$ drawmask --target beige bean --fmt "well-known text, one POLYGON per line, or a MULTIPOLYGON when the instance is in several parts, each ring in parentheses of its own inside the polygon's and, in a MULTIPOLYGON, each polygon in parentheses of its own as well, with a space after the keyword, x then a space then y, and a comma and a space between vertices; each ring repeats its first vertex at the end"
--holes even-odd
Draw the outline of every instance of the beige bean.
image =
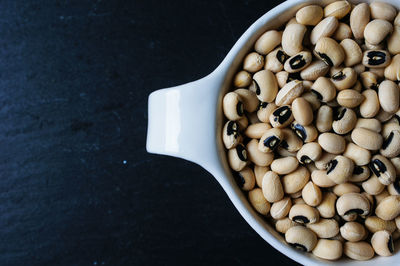
POLYGON ((237 87, 241 88, 242 87, 246 87, 250 85, 252 80, 252 78, 250 74, 247 71, 243 70, 237 73, 234 78, 234 86, 237 87))
POLYGON ((293 131, 288 128, 284 128, 282 129, 283 135, 283 139, 281 143, 281 147, 290 152, 295 152, 299 150, 302 146, 303 145, 302 141, 293 131))
POLYGON ((292 103, 295 98, 299 97, 302 93, 304 88, 303 87, 302 81, 297 80, 293 80, 285 85, 278 93, 276 96, 275 103, 278 106, 287 105, 292 103))
POLYGON ((306 126, 310 124, 313 120, 313 112, 311 107, 309 103, 303 98, 299 97, 294 100, 292 104, 293 115, 295 120, 300 124, 304 126, 306 126))
POLYGON ((353 68, 346 67, 337 72, 332 75, 331 80, 332 82, 339 91, 342 90, 348 89, 355 85, 357 81, 357 74, 353 68))
POLYGON ((265 102, 262 102, 259 107, 259 109, 257 112, 257 116, 260 121, 264 123, 269 123, 269 118, 272 112, 277 109, 277 107, 274 102, 269 103, 265 102))
POLYGON ((297 159, 294 157, 288 156, 290 157, 285 157, 276 159, 272 162, 271 166, 271 170, 280 175, 283 175, 288 174, 292 172, 297 169, 299 163, 297 159))
POLYGON ((255 164, 254 167, 254 172, 257 186, 261 188, 262 186, 262 181, 265 174, 267 172, 271 169, 270 168, 266 166, 259 166, 255 164))
POLYGON ((270 210, 271 217, 275 219, 280 219, 285 218, 288 214, 292 206, 291 200, 289 197, 285 197, 281 200, 273 203, 270 210))
POLYGON ((326 192, 323 194, 323 198, 320 204, 316 207, 319 212, 321 217, 326 218, 332 218, 336 214, 335 207, 337 197, 334 193, 330 192, 326 192))
POLYGON ((347 182, 348 180, 352 175, 354 168, 354 164, 352 160, 344 156, 340 155, 339 155, 329 162, 327 170, 327 176, 333 181, 337 184, 341 184, 347 182))
POLYGON ((380 83, 378 94, 380 105, 381 107, 385 112, 392 113, 396 112, 399 108, 399 90, 400 90, 396 83, 390 80, 386 80, 380 83))
POLYGON ((375 175, 371 175, 371 177, 367 180, 362 183, 362 187, 364 190, 366 192, 371 195, 377 195, 381 193, 384 189, 385 187, 379 180, 375 175))
POLYGON ((376 45, 380 43, 393 31, 393 27, 391 23, 385 20, 379 19, 374 19, 367 24, 364 30, 364 36, 365 40, 371 44, 376 45))
POLYGON ((320 22, 323 17, 323 10, 320 6, 316 5, 310 5, 302 8, 297 11, 296 15, 296 19, 298 23, 305 25, 315 26, 316 25, 320 22))
POLYGON ((245 168, 238 172, 237 178, 237 182, 240 188, 245 191, 248 191, 253 189, 255 185, 255 176, 253 170, 248 167, 245 167, 245 168))
POLYGON ((396 16, 397 12, 395 8, 391 5, 387 3, 381 2, 372 2, 370 5, 371 15, 372 19, 381 19, 389 21, 389 22, 393 21, 396 16))
POLYGON ((279 47, 267 54, 265 61, 265 69, 269 70, 275 73, 276 73, 283 70, 284 64, 287 59, 289 56, 285 54, 285 53, 282 48, 283 47, 279 47))
POLYGON ((359 146, 368 150, 378 150, 382 147, 383 140, 382 136, 380 134, 365 128, 354 128, 351 134, 351 138, 355 144, 359 146))
MULTIPOLYGON (((325 64, 322 60, 318 60, 314 61, 300 72, 300 75, 303 80, 309 80, 313 81, 317 79, 318 77, 325 76, 329 70, 329 66, 325 64)), ((360 60, 361 62, 361 57, 360 60)))
POLYGON ((370 89, 368 89, 364 91, 363 90, 362 94, 364 97, 364 99, 360 106, 360 113, 362 117, 367 118, 371 118, 375 116, 379 112, 380 106, 378 95, 375 90, 370 89))
POLYGON ((285 239, 287 243, 288 243, 295 248, 300 250, 303 251, 309 252, 314 249, 315 246, 317 242, 317 238, 315 234, 309 229, 303 226, 292 226, 294 227, 289 228, 285 234, 285 239))
POLYGON ((333 119, 332 128, 335 133, 342 135, 349 133, 355 126, 357 122, 357 116, 355 112, 351 109, 350 108, 340 107, 334 114, 333 119))
POLYGON ((387 231, 379 231, 375 233, 374 233, 371 239, 371 243, 374 250, 378 255, 383 256, 390 256, 392 255, 394 251, 394 247, 393 240, 391 234, 387 231))
POLYGON ((298 137, 300 137, 303 141, 304 143, 308 143, 313 141, 317 138, 318 134, 318 132, 316 128, 313 125, 303 126, 296 121, 294 121, 291 125, 292 130, 296 133, 298 137))
POLYGON ((347 193, 358 193, 360 192, 360 188, 356 185, 351 183, 341 183, 343 184, 338 184, 334 186, 333 191, 337 196, 341 196, 347 193))
POLYGON ((380 121, 376 119, 372 118, 358 118, 355 128, 360 127, 368 129, 374 131, 378 133, 381 132, 382 129, 380 121))
POLYGON ((256 111, 259 106, 259 101, 256 95, 253 91, 247 90, 249 89, 239 88, 241 89, 237 89, 233 92, 239 95, 241 100, 242 101, 244 110, 251 113, 255 111, 256 111))
POLYGON ((350 16, 350 26, 352 30, 353 34, 356 39, 360 39, 364 38, 364 31, 367 24, 369 23, 370 19, 370 9, 368 4, 366 3, 361 3, 357 5, 356 5, 353 9, 350 16))
POLYGON ((364 96, 355 90, 350 89, 346 89, 339 92, 336 99, 339 104, 344 107, 352 108, 356 107, 361 104, 361 103, 364 99, 364 96))
POLYGON ((266 32, 262 35, 259 38, 256 42, 254 46, 255 51, 260 54, 265 55, 272 51, 275 47, 281 43, 282 35, 282 33, 275 30, 271 30, 266 32))
POLYGON ((280 233, 285 234, 288 230, 290 228, 299 225, 299 224, 291 220, 287 217, 286 218, 280 219, 275 222, 275 229, 280 233))
POLYGON ((316 161, 315 160, 315 165, 317 169, 322 170, 326 170, 330 161, 335 157, 336 157, 336 154, 329 153, 327 152, 323 152, 320 158, 316 161))
POLYGON ((236 171, 241 171, 247 164, 248 156, 247 158, 247 153, 245 148, 242 144, 238 144, 236 147, 228 150, 228 161, 231 168, 236 171))
POLYGON ((396 177, 396 171, 394 167, 390 161, 385 157, 381 155, 374 155, 371 160, 369 166, 372 172, 377 176, 379 180, 383 185, 387 185, 392 184, 396 177))
POLYGON ((350 177, 348 181, 351 182, 362 182, 366 180, 370 177, 370 171, 368 167, 364 165, 365 166, 355 166, 353 172, 352 176, 350 177))
POLYGON ((265 132, 270 129, 271 129, 271 125, 270 125, 266 123, 257 123, 249 125, 245 131, 245 135, 250 138, 256 139, 260 139, 265 132))
POLYGON ((400 26, 395 26, 393 32, 387 40, 388 50, 391 54, 399 54, 400 52, 400 26))
POLYGON ((320 204, 322 200, 322 193, 319 187, 316 185, 311 181, 309 181, 304 187, 302 190, 302 197, 306 204, 314 207, 320 204))
POLYGON ((262 182, 262 191, 265 198, 271 203, 279 201, 284 197, 284 193, 282 185, 279 178, 278 174, 272 171, 268 171, 264 176, 262 182))
POLYGON ((376 216, 369 216, 365 221, 365 225, 368 230, 372 233, 374 233, 379 231, 386 230, 392 233, 393 232, 397 229, 396 227, 396 223, 392 220, 390 220, 386 221, 376 216))
POLYGON ((370 151, 359 146, 353 143, 348 143, 344 152, 343 155, 352 160, 353 160, 356 165, 361 165, 359 166, 365 165, 369 163, 371 159, 371 155, 370 151))
POLYGON ((302 42, 307 29, 305 25, 299 24, 291 24, 286 26, 285 30, 283 32, 281 45, 286 54, 290 56, 292 56, 302 51, 303 49, 302 42))
POLYGON ((271 114, 269 120, 271 125, 275 128, 283 128, 290 124, 294 119, 292 111, 290 107, 291 106, 286 105, 285 106, 281 106, 274 110, 271 114))
POLYGON ((345 55, 342 46, 339 45, 335 40, 328 37, 321 37, 317 42, 315 46, 314 51, 315 56, 325 62, 327 65, 336 67, 340 65, 344 60, 345 55))
POLYGON ((311 178, 312 180, 317 186, 325 188, 332 187, 336 185, 336 183, 331 179, 327 176, 326 170, 314 170, 311 174, 311 178))
POLYGON ((308 102, 313 110, 314 111, 315 111, 321 106, 321 102, 320 101, 317 97, 316 94, 310 91, 309 91, 302 94, 301 97, 308 101, 308 102))
POLYGON ((239 119, 243 116, 244 112, 243 107, 243 103, 241 98, 237 93, 233 92, 229 92, 224 96, 223 101, 223 111, 225 116, 230 120, 235 121, 239 119))
POLYGON ((390 195, 400 195, 400 185, 399 180, 395 180, 393 183, 388 186, 387 185, 387 190, 390 195))
POLYGON ((272 162, 274 158, 274 153, 267 153, 263 152, 258 149, 259 143, 260 142, 256 139, 252 139, 252 140, 248 142, 246 146, 248 159, 253 163, 258 166, 264 167, 269 166, 272 162))
POLYGON ((278 87, 277 82, 275 76, 271 71, 267 70, 262 70, 254 74, 253 79, 254 86, 253 90, 254 90, 259 100, 263 102, 269 102, 267 103, 273 102, 278 92, 278 87))
POLYGON ((369 71, 365 71, 367 72, 360 73, 360 75, 359 76, 361 81, 364 88, 368 89, 372 89, 376 91, 378 90, 378 77, 376 74, 369 71))
POLYGON ((284 190, 285 193, 290 194, 295 193, 303 189, 303 188, 309 180, 310 178, 310 174, 307 168, 300 166, 293 172, 282 177, 281 180, 284 190))
POLYGON ((327 219, 321 218, 319 221, 313 224, 306 224, 307 228, 311 229, 317 236, 319 238, 330 238, 336 236, 339 232, 339 226, 337 221, 333 219, 327 219))
POLYGON ((340 22, 336 30, 332 36, 334 40, 341 41, 345 39, 352 38, 352 32, 350 26, 344 23, 340 22))
POLYGON ((390 195, 388 191, 388 189, 384 189, 382 192, 377 195, 374 196, 375 201, 376 205, 380 203, 383 199, 390 195))
POLYGON ((243 62, 243 69, 251 73, 254 73, 262 69, 264 65, 264 57, 261 55, 255 52, 252 52, 246 56, 243 62))
POLYGON ((362 241, 358 242, 345 242, 343 248, 343 253, 348 257, 354 260, 358 260, 363 261, 368 260, 374 257, 374 250, 370 244, 366 242, 362 241))
POLYGON ((388 220, 392 220, 399 216, 400 212, 400 196, 396 195, 391 195, 380 202, 377 206, 375 210, 376 215, 380 218, 387 221, 388 220))
POLYGON ((318 110, 316 120, 316 126, 318 130, 318 131, 322 133, 330 131, 332 129, 333 117, 333 113, 332 108, 327 105, 322 105, 318 110))
POLYGON ((331 80, 325 77, 319 77, 314 83, 311 90, 317 97, 320 101, 324 102, 328 102, 332 100, 336 97, 336 88, 334 84, 333 84, 331 80))
POLYGON ((400 79, 400 54, 396 54, 392 59, 391 63, 386 67, 384 72, 385 78, 395 81, 397 80, 398 82, 400 79))
POLYGON ((398 130, 393 130, 389 135, 389 136, 385 138, 381 149, 380 152, 382 155, 388 158, 392 158, 398 156, 400 153, 400 131, 398 130))
POLYGON ((256 188, 252 190, 251 190, 248 195, 249 201, 255 210, 259 213, 263 215, 267 215, 269 213, 271 206, 269 202, 264 198, 262 191, 260 188, 256 188))
POLYGON ((323 38, 324 37, 330 37, 335 32, 339 25, 339 24, 338 20, 334 17, 327 17, 318 23, 312 30, 310 36, 310 40, 313 45, 315 45, 319 39, 323 38))
MULTIPOLYGON (((324 150, 329 153, 336 154, 340 154, 344 152, 346 145, 344 138, 342 136, 332 133, 322 133, 324 134, 320 134, 318 138, 318 142, 322 148, 324 150)), ((354 128, 353 132, 356 130, 354 128)))
POLYGON ((311 142, 303 145, 301 149, 298 151, 296 156, 298 161, 303 164, 308 164, 313 162, 319 159, 322 154, 322 150, 319 144, 315 142, 311 142))
POLYGON ((344 239, 348 241, 355 242, 361 241, 361 240, 365 239, 368 234, 368 233, 364 226, 361 224, 357 222, 347 222, 342 226, 340 228, 340 233, 344 239))
POLYGON ((239 127, 237 122, 233 121, 227 121, 224 126, 223 131, 223 141, 226 149, 229 149, 234 148, 242 141, 242 137, 239 132, 239 127))
POLYGON ((338 240, 319 239, 316 246, 315 247, 312 252, 314 255, 320 258, 328 260, 335 260, 339 259, 342 255, 343 250, 342 243, 338 240))
POLYGON ((336 208, 337 212, 344 220, 349 221, 354 221, 357 217, 357 215, 365 216, 369 214, 371 210, 370 202, 362 194, 356 193, 348 193, 339 197, 336 203, 336 208))
POLYGON ((385 139, 389 137, 390 133, 393 131, 400 130, 400 126, 398 122, 396 121, 394 122, 388 122, 383 125, 381 134, 385 139))
POLYGON ((331 17, 336 17, 337 19, 341 19, 347 15, 351 10, 351 4, 347 1, 335 1, 325 6, 324 11, 324 16, 326 17, 333 16, 331 17))
POLYGON ((357 43, 353 40, 348 38, 341 40, 340 44, 342 47, 345 54, 344 64, 348 67, 361 63, 363 54, 361 49, 357 43))
POLYGON ((400 175, 400 158, 398 157, 394 157, 396 158, 392 158, 390 159, 392 163, 396 170, 396 175, 400 175))
POLYGON ((319 221, 319 212, 314 208, 306 204, 297 204, 292 206, 289 213, 289 217, 291 220, 296 222, 300 224, 311 224, 315 223, 319 221))

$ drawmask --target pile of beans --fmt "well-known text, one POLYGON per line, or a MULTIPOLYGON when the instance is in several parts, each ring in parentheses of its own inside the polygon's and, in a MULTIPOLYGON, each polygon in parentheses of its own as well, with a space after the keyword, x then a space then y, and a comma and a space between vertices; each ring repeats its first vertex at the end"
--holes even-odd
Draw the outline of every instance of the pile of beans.
POLYGON ((227 120, 223 128, 222 138, 227 151, 228 161, 241 188, 248 193, 248 199, 257 212, 269 219, 290 245, 324 259, 335 260, 345 255, 354 260, 369 260, 375 255, 390 256, 394 251, 393 241, 400 238, 400 156, 400 111, 399 107, 400 87, 400 13, 390 4, 378 2, 353 5, 346 1, 336 1, 324 7, 313 5, 306 6, 297 11, 296 16, 280 29, 267 31, 255 42, 254 49, 244 59, 241 70, 234 76, 233 89, 223 97, 223 111, 227 120))

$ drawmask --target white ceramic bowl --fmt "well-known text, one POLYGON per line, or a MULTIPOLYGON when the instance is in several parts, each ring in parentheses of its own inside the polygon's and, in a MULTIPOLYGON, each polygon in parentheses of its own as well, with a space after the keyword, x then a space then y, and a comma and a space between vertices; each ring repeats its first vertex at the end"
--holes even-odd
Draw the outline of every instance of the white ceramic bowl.
MULTIPOLYGON (((240 38, 217 69, 207 76, 199 80, 179 86, 156 91, 150 94, 148 105, 148 115, 147 152, 172 156, 182 158, 197 163, 211 173, 218 181, 242 216, 257 233, 272 246, 287 256, 301 264, 308 265, 340 264, 345 265, 400 265, 400 248, 397 244, 396 253, 390 257, 383 257, 375 256, 372 260, 361 262, 344 258, 339 261, 334 262, 318 259, 310 253, 300 252, 286 244, 283 237, 269 224, 253 210, 246 197, 237 185, 229 167, 227 163, 225 151, 221 138, 221 132, 223 124, 222 105, 222 97, 231 87, 233 76, 238 70, 245 56, 252 48, 258 37, 267 30, 276 29, 295 15, 296 11, 303 6, 315 3, 325 5, 335 0, 289 0, 272 9, 256 21, 240 38)), ((400 0, 378 0, 390 3, 400 9, 400 0)), ((363 1, 349 1, 353 3, 373 2, 369 0, 363 1)))

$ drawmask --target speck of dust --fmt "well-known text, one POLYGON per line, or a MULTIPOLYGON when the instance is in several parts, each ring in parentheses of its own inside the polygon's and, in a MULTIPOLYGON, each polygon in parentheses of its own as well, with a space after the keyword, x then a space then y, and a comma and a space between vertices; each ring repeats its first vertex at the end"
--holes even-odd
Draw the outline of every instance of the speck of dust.
POLYGON ((127 161, 125 160, 123 160, 123 164, 127 164, 127 161))

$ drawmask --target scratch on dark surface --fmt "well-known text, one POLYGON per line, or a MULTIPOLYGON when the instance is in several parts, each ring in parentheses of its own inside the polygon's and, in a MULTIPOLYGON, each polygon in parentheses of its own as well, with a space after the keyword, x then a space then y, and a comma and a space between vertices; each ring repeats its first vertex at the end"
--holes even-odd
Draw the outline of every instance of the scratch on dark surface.
POLYGON ((74 122, 73 120, 70 126, 70 127, 73 132, 83 131, 87 131, 89 128, 93 126, 93 123, 91 122, 76 120, 74 122))
POLYGON ((234 41, 236 40, 233 30, 231 22, 226 13, 224 2, 224 1, 220 2, 219 1, 219 5, 220 7, 222 12, 221 12, 225 21, 227 21, 228 25, 228 27, 230 31, 232 38, 233 42, 234 41))

